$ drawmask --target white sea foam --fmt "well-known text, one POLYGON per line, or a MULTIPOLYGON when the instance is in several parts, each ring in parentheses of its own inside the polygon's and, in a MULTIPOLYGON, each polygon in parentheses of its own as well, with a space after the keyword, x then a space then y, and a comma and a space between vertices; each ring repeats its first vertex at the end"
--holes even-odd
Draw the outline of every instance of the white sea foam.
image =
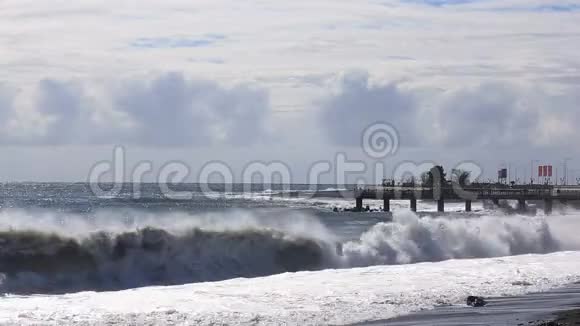
POLYGON ((94 324, 190 324, 267 325, 278 324, 301 325, 343 324, 388 318, 444 304, 462 304, 468 295, 498 296, 515 295, 546 290, 580 280, 580 252, 561 252, 547 255, 528 255, 489 259, 451 260, 445 262, 318 271, 282 274, 263 278, 237 279, 214 283, 200 283, 178 286, 142 288, 133 290, 99 293, 88 292, 55 296, 37 296, 29 297, 7 296, 0 300, 0 323, 15 324, 89 325, 94 324))

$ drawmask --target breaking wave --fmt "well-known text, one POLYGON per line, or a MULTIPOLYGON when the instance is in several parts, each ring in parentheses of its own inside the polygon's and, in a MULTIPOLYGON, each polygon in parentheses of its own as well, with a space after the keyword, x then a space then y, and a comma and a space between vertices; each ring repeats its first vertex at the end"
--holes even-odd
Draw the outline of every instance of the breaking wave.
POLYGON ((391 264, 403 264, 453 259, 493 257, 580 249, 580 242, 572 233, 580 224, 578 217, 562 217, 486 216, 466 218, 440 217, 419 217, 411 212, 395 213, 392 221, 376 224, 361 235, 359 240, 337 244, 337 238, 314 218, 306 217, 281 219, 289 222, 279 224, 280 216, 267 222, 253 218, 242 212, 239 216, 229 216, 215 220, 185 215, 146 220, 143 225, 116 227, 111 224, 80 230, 77 224, 74 228, 38 217, 35 223, 8 224, 6 215, 0 216, 0 244, 0 291, 4 293, 59 293, 90 290, 113 290, 155 285, 169 285, 222 280, 240 277, 257 277, 281 273, 336 268, 344 268, 391 264), (245 220, 237 225, 235 220, 245 220), (185 220, 189 222, 170 223, 185 220))
POLYGON ((152 285, 164 285, 223 280, 238 277, 253 277, 305 270, 319 269, 324 265, 325 245, 312 239, 297 238, 272 230, 221 231, 208 231, 195 228, 177 235, 155 228, 145 228, 140 230, 113 235, 105 232, 97 232, 81 240, 64 237, 60 235, 21 231, 0 233, 0 267, 5 276, 2 286, 4 292, 64 292, 88 290, 112 290, 152 285))
MULTIPOLYGON (((483 258, 531 254, 540 254, 564 250, 580 249, 580 244, 558 236, 558 232, 567 233, 567 229, 558 229, 556 225, 551 225, 545 217, 501 216, 487 216, 467 218, 420 218, 412 213, 395 214, 392 223, 379 223, 363 234, 359 241, 348 242, 343 247, 343 254, 347 258, 349 266, 358 266, 402 264, 439 261, 451 259, 483 258)), ((557 224, 555 218, 552 224, 557 224)), ((575 224, 580 226, 580 221, 575 224)))

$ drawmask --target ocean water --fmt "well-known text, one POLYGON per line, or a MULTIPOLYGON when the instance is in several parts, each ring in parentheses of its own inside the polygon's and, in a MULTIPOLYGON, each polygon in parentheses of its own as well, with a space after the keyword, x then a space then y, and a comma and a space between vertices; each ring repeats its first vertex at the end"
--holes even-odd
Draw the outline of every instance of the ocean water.
MULTIPOLYGON (((355 213, 342 210, 353 206, 352 199, 311 197, 312 189, 304 184, 271 189, 255 186, 250 193, 241 184, 227 189, 214 185, 212 193, 204 194, 198 185, 180 185, 184 198, 167 199, 155 185, 126 185, 121 193, 103 198, 94 197, 86 184, 2 184, 0 193, 0 324, 227 324, 231 325, 310 324, 355 324, 395 318, 443 306, 462 308, 466 295, 501 297, 548 291, 580 281, 580 241, 576 231, 580 225, 580 213, 564 208, 549 216, 532 206, 529 215, 514 214, 507 203, 504 209, 491 209, 483 203, 475 203, 473 213, 462 213, 463 203, 447 203, 445 214, 436 213, 433 203, 420 201, 417 214, 408 211, 408 202, 393 201, 393 214, 378 212, 355 213)), ((333 185, 322 185, 316 190, 334 192, 333 185)), ((370 209, 379 209, 382 202, 369 200, 370 209)))

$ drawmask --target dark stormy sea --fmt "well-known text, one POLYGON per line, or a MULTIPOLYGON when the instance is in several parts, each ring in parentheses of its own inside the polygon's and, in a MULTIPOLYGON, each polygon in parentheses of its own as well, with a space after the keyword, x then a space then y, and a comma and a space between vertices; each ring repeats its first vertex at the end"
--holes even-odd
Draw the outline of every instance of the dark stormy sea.
POLYGON ((243 185, 202 187, 194 184, 172 186, 172 196, 155 184, 125 184, 120 192, 101 197, 94 196, 87 184, 48 184, 20 183, 0 185, 0 324, 69 325, 105 324, 262 325, 283 324, 298 325, 390 323, 394 325, 414 325, 455 324, 494 325, 537 312, 571 299, 565 295, 547 296, 580 281, 580 212, 560 206, 550 217, 532 203, 528 213, 516 214, 508 201, 500 208, 474 202, 473 213, 463 213, 463 203, 446 203, 447 213, 437 213, 435 204, 427 201, 419 202, 418 213, 409 212, 408 201, 392 201, 392 213, 381 212, 381 201, 368 201, 368 212, 352 212, 353 200, 336 196, 341 189, 331 185, 251 186, 243 185), (491 305, 475 311, 464 304, 468 294, 492 298, 491 305), (528 293, 544 294, 543 299, 521 307, 528 293), (493 307, 504 312, 505 319, 498 316, 493 307))

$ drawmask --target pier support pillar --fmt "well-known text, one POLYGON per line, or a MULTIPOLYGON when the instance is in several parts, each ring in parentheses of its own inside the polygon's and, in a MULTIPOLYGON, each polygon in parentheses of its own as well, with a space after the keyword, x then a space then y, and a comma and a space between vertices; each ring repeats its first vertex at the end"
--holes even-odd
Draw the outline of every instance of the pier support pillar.
POLYGON ((544 211, 546 215, 550 215, 552 213, 553 207, 553 200, 551 199, 546 199, 544 202, 544 211))
POLYGON ((526 203, 525 199, 519 199, 518 202, 518 210, 522 212, 525 211, 526 211, 526 203))
POLYGON ((357 198, 356 199, 356 211, 360 211, 359 212, 363 210, 363 198, 361 197, 357 198))
POLYGON ((384 202, 383 211, 386 212, 390 212, 390 199, 386 198, 385 197, 384 202))
POLYGON ((467 212, 471 212, 472 210, 472 201, 470 200, 466 200, 465 205, 465 211, 467 212))
POLYGON ((410 202, 410 207, 411 211, 416 212, 417 210, 417 200, 415 199, 411 199, 410 202))
POLYGON ((499 206, 499 199, 494 198, 493 200, 492 198, 492 201, 494 205, 495 206, 499 206))
POLYGON ((437 208, 438 212, 444 212, 445 209, 443 208, 445 207, 444 200, 442 197, 441 199, 437 200, 437 208))

